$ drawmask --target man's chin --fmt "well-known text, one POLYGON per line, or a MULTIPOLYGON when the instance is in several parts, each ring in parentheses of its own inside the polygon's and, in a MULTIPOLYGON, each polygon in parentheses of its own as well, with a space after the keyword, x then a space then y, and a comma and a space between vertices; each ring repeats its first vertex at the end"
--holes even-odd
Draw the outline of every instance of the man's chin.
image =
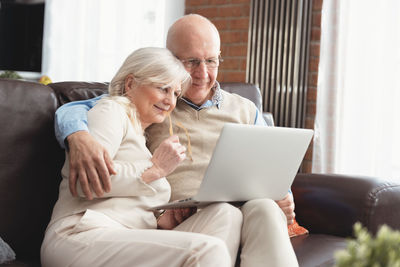
POLYGON ((200 84, 192 83, 191 87, 196 89, 197 90, 201 89, 205 90, 209 88, 210 87, 208 83, 206 84, 200 84))
POLYGON ((201 85, 203 86, 196 85, 192 85, 190 89, 186 93, 186 95, 198 96, 203 95, 208 95, 211 89, 207 84, 207 86, 201 85))

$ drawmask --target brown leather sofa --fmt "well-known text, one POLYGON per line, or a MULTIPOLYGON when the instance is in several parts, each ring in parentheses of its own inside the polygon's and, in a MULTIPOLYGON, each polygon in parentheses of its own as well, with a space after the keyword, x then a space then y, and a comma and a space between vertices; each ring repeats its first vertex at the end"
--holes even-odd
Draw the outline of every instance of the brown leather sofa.
MULTIPOLYGON (((64 153, 55 140, 53 122, 55 110, 61 105, 69 101, 89 98, 106 92, 106 83, 82 83, 78 82, 56 83, 46 86, 31 82, 0 79, 0 216, 0 237, 9 244, 16 253, 17 260, 1 266, 40 266, 40 247, 45 229, 50 217, 53 206, 57 198, 60 179, 60 171, 64 158, 64 153)), ((385 223, 396 229, 400 229, 400 185, 373 178, 335 175, 309 174, 298 174, 292 188, 296 203, 297 221, 311 231, 309 235, 292 238, 292 242, 301 266, 333 266, 333 251, 344 247, 345 237, 352 236, 352 225, 357 221, 362 222, 370 231, 375 232, 381 224, 385 223)), ((238 93, 253 100, 261 108, 261 98, 257 88, 248 84, 229 83, 221 86, 226 90, 238 93)))

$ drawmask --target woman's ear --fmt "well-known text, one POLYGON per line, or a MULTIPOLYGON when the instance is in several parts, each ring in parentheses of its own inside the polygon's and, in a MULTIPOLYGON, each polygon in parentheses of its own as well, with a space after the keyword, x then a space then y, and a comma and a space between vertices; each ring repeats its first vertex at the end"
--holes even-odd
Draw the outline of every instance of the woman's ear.
POLYGON ((129 93, 132 88, 133 88, 135 83, 134 79, 133 74, 130 74, 126 76, 124 86, 124 93, 129 93))

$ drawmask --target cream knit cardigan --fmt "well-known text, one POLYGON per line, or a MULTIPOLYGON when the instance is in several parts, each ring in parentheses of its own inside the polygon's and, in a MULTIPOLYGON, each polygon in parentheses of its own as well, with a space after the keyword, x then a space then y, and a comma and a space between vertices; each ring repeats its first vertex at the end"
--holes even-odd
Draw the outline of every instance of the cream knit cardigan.
MULTIPOLYGON (((101 213, 106 215, 105 219, 113 219, 129 228, 144 229, 156 229, 157 223, 153 213, 146 208, 167 203, 170 197, 170 187, 165 177, 147 184, 141 179, 142 172, 152 166, 151 155, 145 144, 145 139, 142 133, 138 133, 133 127, 123 107, 113 100, 106 99, 101 101, 88 112, 88 125, 91 135, 105 147, 113 160, 117 174, 111 177, 111 192, 105 194, 101 197, 90 201, 85 199, 78 182, 78 189, 81 197, 73 197, 69 191, 68 182, 69 168, 68 153, 62 171, 62 180, 59 190, 59 198, 54 208, 50 225, 56 221, 70 215, 82 213, 87 213, 86 217, 101 213), (91 210, 96 212, 87 212, 87 210, 91 210)), ((93 223, 101 225, 100 219, 92 219, 93 223)))

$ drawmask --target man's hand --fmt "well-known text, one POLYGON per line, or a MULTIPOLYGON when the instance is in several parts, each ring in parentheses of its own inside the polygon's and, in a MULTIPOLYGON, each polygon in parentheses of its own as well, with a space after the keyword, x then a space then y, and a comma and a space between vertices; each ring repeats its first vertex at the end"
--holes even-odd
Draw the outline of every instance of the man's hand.
POLYGON ((172 209, 166 210, 164 214, 160 217, 157 223, 158 228, 166 230, 170 230, 174 229, 174 228, 185 220, 192 215, 197 212, 197 208, 193 207, 195 208, 182 208, 172 209))
POLYGON ((89 200, 93 199, 91 188, 98 197, 102 196, 104 192, 109 192, 111 188, 110 174, 111 175, 116 173, 113 167, 113 163, 109 156, 107 151, 86 131, 78 131, 67 137, 69 148, 69 185, 70 191, 73 196, 77 196, 76 183, 78 179, 83 192, 89 200))
POLYGON ((282 210, 286 216, 288 225, 292 224, 294 221, 295 215, 294 211, 295 207, 293 196, 291 193, 289 193, 281 200, 275 202, 278 204, 278 205, 282 210))

